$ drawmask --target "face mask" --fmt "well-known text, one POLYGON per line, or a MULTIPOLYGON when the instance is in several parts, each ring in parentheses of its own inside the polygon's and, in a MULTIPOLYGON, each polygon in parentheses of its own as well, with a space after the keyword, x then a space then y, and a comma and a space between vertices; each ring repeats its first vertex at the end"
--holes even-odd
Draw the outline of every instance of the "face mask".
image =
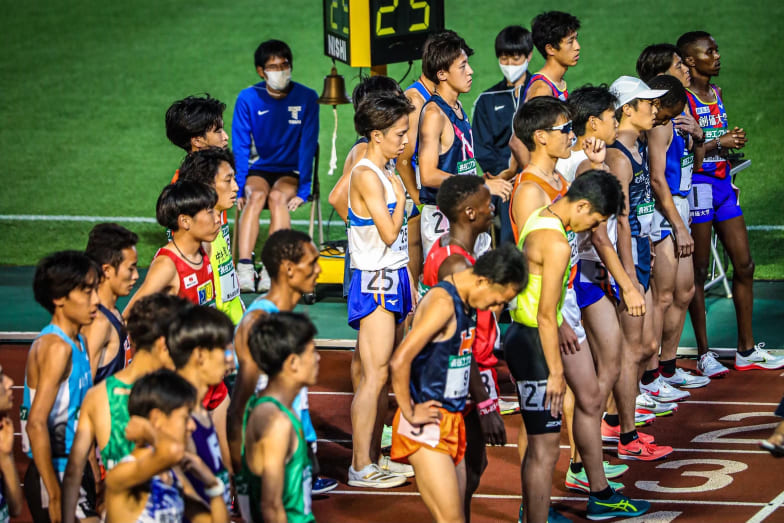
POLYGON ((517 81, 527 71, 528 61, 527 61, 520 65, 503 65, 499 63, 499 66, 504 76, 509 83, 513 83, 517 81))
POLYGON ((282 71, 265 71, 266 80, 271 89, 279 91, 285 90, 288 86, 291 80, 291 69, 287 69, 282 71))

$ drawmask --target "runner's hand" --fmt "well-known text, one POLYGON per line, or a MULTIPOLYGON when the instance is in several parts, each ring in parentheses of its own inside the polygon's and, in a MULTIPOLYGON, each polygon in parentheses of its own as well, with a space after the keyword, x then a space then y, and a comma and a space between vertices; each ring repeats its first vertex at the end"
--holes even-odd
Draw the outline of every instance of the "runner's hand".
POLYGON ((59 489, 55 496, 52 495, 52 493, 48 493, 49 497, 48 514, 49 512, 50 523, 59 523, 62 521, 61 506, 61 501, 59 489))
POLYGON ((125 435, 128 440, 134 442, 138 447, 146 444, 154 445, 156 440, 156 432, 150 421, 139 416, 131 416, 125 430, 125 435))
POLYGON ((673 234, 675 235, 676 243, 676 255, 682 258, 690 256, 693 252, 694 248, 694 242, 692 237, 688 230, 684 227, 673 229, 673 234))
POLYGON ((699 140, 704 137, 704 133, 695 119, 689 114, 684 113, 673 118, 673 122, 677 130, 682 130, 699 140))
POLYGON ((479 414, 479 419, 482 432, 485 440, 485 444, 502 446, 506 444, 507 438, 504 423, 502 418, 498 411, 495 411, 485 415, 479 414))
POLYGON ((429 400, 423 403, 415 404, 410 417, 406 416, 407 420, 413 425, 421 425, 431 423, 439 423, 441 418, 441 413, 439 409, 442 404, 435 400, 429 400))
POLYGON ((563 374, 556 376, 551 373, 547 380, 545 403, 545 406, 549 406, 551 414, 554 418, 559 418, 562 414, 564 397, 566 390, 566 383, 563 374))
POLYGON ((498 178, 488 178, 486 175, 485 182, 490 191, 491 195, 498 196, 504 201, 508 201, 511 195, 513 186, 509 181, 498 178))
POLYGON ((216 477, 209 468, 199 456, 191 452, 185 452, 182 460, 180 464, 184 471, 189 472, 198 479, 205 485, 209 486, 217 484, 216 477))
POLYGON ((629 315, 635 317, 639 317, 644 315, 646 311, 645 300, 641 285, 637 282, 627 291, 621 291, 623 300, 629 315))
POLYGON ((238 211, 242 211, 244 207, 245 203, 245 198, 243 197, 238 197, 235 202, 236 207, 238 211))
POLYGON ((295 196, 288 202, 287 207, 290 212, 294 211, 304 203, 303 199, 297 196, 295 196))
POLYGON ((604 141, 595 137, 589 137, 584 140, 583 149, 588 159, 592 165, 599 165, 603 164, 606 156, 606 145, 604 141))
POLYGON ((558 328, 559 338, 559 344, 561 351, 564 355, 574 354, 580 350, 579 340, 570 325, 564 320, 558 328))
POLYGON ((391 182, 396 199, 396 201, 404 203, 406 198, 406 191, 404 186, 400 178, 393 173, 387 171, 386 175, 390 182, 391 182))

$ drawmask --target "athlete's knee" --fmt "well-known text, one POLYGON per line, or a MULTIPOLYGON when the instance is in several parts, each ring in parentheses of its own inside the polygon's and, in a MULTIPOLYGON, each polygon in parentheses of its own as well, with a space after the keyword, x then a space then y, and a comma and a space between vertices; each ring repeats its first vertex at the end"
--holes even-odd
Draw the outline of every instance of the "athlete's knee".
POLYGON ((550 467, 554 465, 558 458, 560 449, 556 440, 554 444, 549 437, 548 439, 549 434, 543 434, 538 436, 529 434, 526 460, 539 465, 550 467))
POLYGON ((389 374, 388 366, 370 366, 362 369, 362 379, 366 386, 375 392, 380 392, 388 380, 389 374))
POLYGON ((694 296, 695 292, 695 286, 692 280, 686 285, 676 288, 673 301, 679 308, 683 308, 687 307, 692 300, 694 296))
POLYGON ((286 194, 281 191, 276 190, 272 190, 269 195, 268 200, 268 205, 271 207, 283 207, 287 206, 289 198, 286 194))
POLYGON ((673 289, 669 288, 663 289, 657 289, 656 296, 656 300, 659 307, 662 311, 666 310, 673 304, 674 298, 673 293, 673 289))
POLYGON ((733 266, 733 278, 736 278, 744 280, 753 280, 754 273, 755 269, 755 264, 750 255, 746 260, 744 260, 736 266, 733 266))
POLYGON ((267 200, 268 196, 266 192, 262 191, 255 190, 248 193, 247 200, 246 209, 257 208, 263 208, 267 200))
POLYGON ((695 261, 693 266, 694 270, 694 277, 695 285, 703 285, 707 278, 708 274, 708 261, 706 260, 704 264, 700 261, 695 261))
POLYGON ((575 394, 575 403, 577 408, 586 414, 593 415, 597 414, 602 408, 602 404, 603 402, 600 393, 600 389, 597 382, 596 385, 586 389, 587 390, 581 390, 579 394, 575 394))

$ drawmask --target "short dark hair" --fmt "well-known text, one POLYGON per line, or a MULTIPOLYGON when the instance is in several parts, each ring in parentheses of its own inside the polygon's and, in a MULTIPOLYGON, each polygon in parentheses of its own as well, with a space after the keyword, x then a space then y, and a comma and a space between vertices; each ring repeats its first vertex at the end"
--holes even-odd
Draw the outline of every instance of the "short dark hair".
POLYGON ((698 30, 685 33, 679 37, 676 43, 677 48, 681 51, 681 56, 691 56, 691 47, 698 41, 704 39, 712 38, 711 34, 705 31, 698 30))
POLYGON ((571 202, 583 199, 588 201, 594 212, 597 212, 603 216, 620 215, 624 214, 624 196, 620 183, 612 173, 605 171, 592 169, 578 176, 570 186, 565 196, 571 202))
POLYGON ((226 108, 226 104, 206 94, 202 97, 196 96, 189 96, 172 104, 168 109, 165 116, 166 133, 168 138, 172 143, 188 152, 191 148, 191 138, 203 136, 208 132, 217 128, 223 127, 223 113, 226 108))
POLYGON ((643 82, 648 83, 655 76, 666 73, 672 65, 673 61, 673 54, 683 58, 681 51, 674 45, 667 43, 661 43, 648 46, 642 52, 637 60, 636 69, 638 75, 643 82))
POLYGON ((658 99, 662 107, 671 108, 687 104, 687 99, 686 90, 679 79, 667 74, 654 76, 647 84, 652 89, 660 89, 668 91, 658 99))
POLYGON ((579 88, 571 93, 567 101, 570 111, 573 124, 573 129, 576 136, 581 136, 585 134, 586 130, 586 125, 590 117, 595 117, 600 118, 602 113, 608 110, 615 111, 615 104, 617 99, 605 83, 598 86, 593 86, 589 84, 579 88))
POLYGON ((403 91, 395 80, 387 76, 381 75, 375 75, 362 78, 359 84, 354 89, 352 95, 352 103, 356 112, 362 100, 368 95, 380 93, 389 93, 399 95, 403 95, 403 91))
POLYGON ((393 125, 400 118, 409 114, 414 111, 414 107, 405 96, 382 92, 366 96, 359 105, 354 116, 355 131, 360 135, 369 138, 372 131, 377 130, 384 132, 393 125))
POLYGON ((283 58, 289 62, 293 69, 293 56, 290 48, 285 42, 275 39, 271 39, 261 43, 257 48, 254 54, 254 60, 255 66, 263 68, 269 59, 273 57, 279 57, 283 58))
POLYGON ((528 56, 533 51, 533 42, 531 32, 519 25, 510 25, 501 30, 498 34, 495 40, 495 54, 498 59, 503 55, 523 55, 528 56))
POLYGON ((122 250, 133 247, 138 243, 138 238, 137 234, 115 223, 99 223, 93 227, 89 234, 85 253, 98 263, 101 266, 107 264, 117 269, 123 261, 123 257, 122 250))
POLYGON ((128 398, 128 415, 147 418, 153 409, 157 409, 168 415, 178 408, 185 407, 193 408, 197 401, 196 389, 186 380, 173 371, 166 369, 161 369, 140 377, 134 384, 128 398))
POLYGON ((177 369, 184 367, 188 362, 193 352, 197 347, 209 350, 217 348, 225 349, 232 342, 234 331, 233 324, 226 314, 216 308, 205 306, 193 306, 179 312, 175 320, 170 324, 166 340, 170 355, 177 369))
POLYGON ((133 304, 129 312, 126 323, 126 328, 134 350, 138 351, 142 350, 147 351, 151 350, 156 340, 167 336, 169 327, 181 311, 195 306, 185 298, 161 293, 155 293, 141 298, 133 304))
POLYGON ((286 359, 292 354, 302 354, 310 342, 314 339, 317 329, 305 314, 289 312, 281 312, 262 316, 251 326, 248 336, 248 344, 251 355, 255 363, 272 379, 280 372, 286 359))
POLYGON ((484 184, 484 178, 477 176, 450 176, 442 182, 437 194, 436 199, 438 208, 450 222, 457 222, 459 214, 466 200, 478 192, 484 184))
POLYGON ((53 300, 65 297, 75 288, 86 289, 97 288, 102 278, 103 271, 96 261, 83 252, 72 250, 54 252, 40 260, 36 267, 33 282, 34 299, 52 315, 55 309, 53 300))
POLYGON ((210 186, 215 186, 215 178, 222 163, 227 163, 235 170, 235 163, 233 154, 229 149, 218 147, 210 147, 189 153, 183 161, 179 169, 179 180, 194 181, 203 183, 210 186))
POLYGON ((556 98, 548 96, 538 96, 521 105, 514 117, 513 126, 515 134, 531 152, 535 149, 535 143, 533 137, 535 131, 549 128, 554 126, 559 117, 563 115, 570 119, 570 113, 569 108, 566 103, 556 98))
POLYGON ((280 229, 269 236, 265 243, 261 253, 261 257, 263 265, 272 280, 277 278, 280 267, 284 261, 290 261, 297 264, 303 257, 305 253, 304 245, 312 242, 311 237, 307 233, 292 229, 280 229))
POLYGON ((528 277, 527 263, 523 254, 514 244, 507 242, 496 248, 486 252, 477 259, 473 267, 473 272, 475 275, 487 278, 492 283, 503 285, 507 285, 514 284, 523 289, 527 283, 528 277))
POLYGON ((580 27, 580 22, 576 17, 568 13, 557 11, 549 11, 540 14, 533 18, 531 25, 532 39, 535 46, 542 56, 547 59, 546 45, 550 44, 555 49, 560 49, 560 44, 561 40, 567 37, 573 32, 577 31, 580 27))
POLYGON ((174 231, 178 230, 178 219, 179 215, 194 216, 200 211, 213 208, 217 202, 217 194, 213 186, 198 182, 177 180, 178 181, 165 187, 158 198, 156 206, 156 219, 160 225, 174 231))
POLYGON ((430 36, 423 49, 422 64, 422 71, 425 77, 432 81, 437 85, 439 81, 437 74, 440 70, 448 71, 452 63, 461 56, 464 51, 469 58, 474 52, 467 44, 463 38, 453 31, 446 30, 439 33, 434 34, 430 36))

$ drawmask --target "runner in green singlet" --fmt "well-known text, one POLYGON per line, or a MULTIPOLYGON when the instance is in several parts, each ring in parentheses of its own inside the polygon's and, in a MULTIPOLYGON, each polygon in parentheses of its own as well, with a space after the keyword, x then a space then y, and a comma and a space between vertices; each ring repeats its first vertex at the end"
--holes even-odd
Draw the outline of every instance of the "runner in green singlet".
POLYGON ((131 338, 135 354, 128 367, 118 372, 88 391, 81 408, 79 421, 64 476, 62 506, 64 523, 73 522, 83 471, 88 460, 93 442, 97 444, 104 467, 109 471, 125 456, 133 450, 133 443, 126 439, 125 430, 129 417, 127 405, 131 388, 138 378, 161 368, 174 368, 164 337, 170 324, 182 308, 192 306, 188 301, 175 296, 160 294, 152 294, 141 299, 134 305, 129 314, 126 327, 131 338))
POLYGON ((301 423, 291 411, 293 402, 302 387, 315 385, 318 376, 319 358, 313 340, 317 330, 306 316, 297 313, 281 312, 277 314, 263 316, 254 323, 250 330, 248 342, 252 357, 261 370, 269 376, 269 384, 261 393, 253 396, 248 403, 243 420, 242 472, 248 479, 250 486, 250 508, 254 521, 300 523, 315 522, 311 507, 311 491, 312 473, 301 423))

